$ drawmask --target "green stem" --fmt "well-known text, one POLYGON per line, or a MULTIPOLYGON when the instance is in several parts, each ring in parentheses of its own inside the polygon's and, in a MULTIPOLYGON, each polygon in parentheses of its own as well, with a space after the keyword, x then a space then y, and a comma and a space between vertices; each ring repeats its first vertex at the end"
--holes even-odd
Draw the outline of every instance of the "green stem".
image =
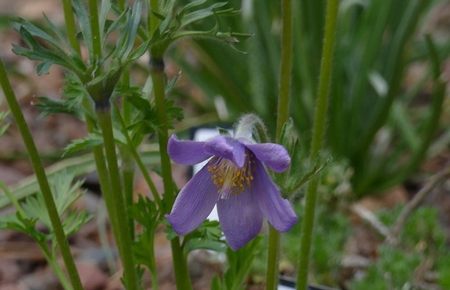
POLYGON ((99 16, 98 9, 98 1, 96 0, 89 0, 90 21, 91 25, 91 29, 93 45, 93 53, 94 59, 95 59, 99 60, 101 56, 101 43, 100 30, 99 21, 98 14, 99 16))
MULTIPOLYGON (((151 74, 153 85, 153 89, 158 120, 161 125, 158 135, 161 163, 161 168, 164 187, 164 205, 162 209, 163 213, 168 213, 173 205, 175 196, 174 191, 171 167, 171 163, 167 151, 168 135, 167 116, 165 106, 165 86, 164 63, 162 58, 163 52, 155 52, 151 51, 151 74)), ((178 237, 171 240, 171 244, 173 263, 175 272, 176 284, 178 290, 190 290, 192 287, 188 271, 186 258, 184 254, 178 237)))
MULTIPOLYGON (((335 42, 337 14, 338 14, 339 0, 328 0, 327 3, 325 25, 325 30, 323 43, 322 56, 315 111, 311 146, 310 153, 310 160, 316 162, 323 144, 326 126, 328 103, 328 98, 330 90, 335 42)), ((316 205, 318 196, 317 189, 319 182, 319 178, 314 178, 308 185, 305 200, 305 206, 300 235, 301 239, 300 246, 300 253, 297 278, 297 290, 303 290, 307 289, 307 280, 309 265, 310 253, 313 231, 316 205)))
POLYGON ((54 254, 52 255, 49 250, 47 245, 46 242, 38 242, 38 244, 42 251, 48 263, 55 274, 59 280, 61 284, 65 290, 71 290, 73 289, 70 284, 68 280, 61 267, 56 260, 54 254))
POLYGON ((282 131, 282 127, 289 117, 289 106, 291 83, 291 77, 293 58, 293 43, 292 36, 293 38, 292 19, 292 5, 291 0, 282 0, 282 17, 281 48, 281 62, 279 80, 280 84, 279 88, 279 92, 277 116, 276 137, 277 141, 281 141, 279 139, 282 131))
POLYGON ((7 73, 2 61, 0 59, 0 83, 2 87, 8 104, 15 119, 30 158, 32 165, 34 171, 47 209, 54 233, 62 255, 71 282, 75 290, 79 290, 83 289, 70 249, 67 238, 64 232, 48 181, 36 147, 28 127, 9 81, 7 77, 7 73))
MULTIPOLYGON (((122 169, 123 187, 123 191, 127 206, 128 210, 130 210, 133 204, 134 184, 135 169, 135 165, 132 157, 127 149, 122 147, 120 151, 122 158, 122 169)), ((131 116, 131 107, 130 103, 123 99, 122 102, 122 113, 124 117, 122 118, 120 110, 115 110, 120 117, 124 133, 128 134, 127 128, 126 124, 130 122, 131 116)), ((129 72, 127 69, 122 76, 122 84, 129 89, 130 83, 129 72)), ((133 240, 135 236, 134 229, 134 221, 131 215, 129 215, 129 225, 131 232, 131 236, 133 240)), ((132 143, 129 143, 130 147, 132 143)))
POLYGON ((267 265, 266 280, 266 289, 277 289, 278 283, 279 267, 279 253, 280 237, 280 233, 274 228, 270 224, 269 228, 268 255, 267 265))
POLYGON ((128 213, 124 196, 121 192, 122 188, 118 164, 112 125, 111 114, 109 107, 107 108, 97 108, 96 110, 99 123, 102 130, 104 145, 109 172, 109 176, 111 184, 111 191, 114 210, 118 217, 116 220, 119 246, 119 249, 124 269, 124 281, 128 290, 138 289, 137 277, 134 265, 134 259, 131 246, 132 244, 128 220, 129 213, 128 213))
MULTIPOLYGON (((289 106, 291 83, 291 79, 293 56, 293 33, 292 8, 292 4, 291 0, 283 0, 281 9, 282 15, 281 51, 281 63, 280 67, 278 104, 276 130, 276 139, 279 143, 283 126, 289 118, 289 106)), ((268 257, 267 263, 266 284, 266 289, 272 290, 277 289, 279 269, 279 255, 280 233, 271 226, 270 225, 269 234, 268 257)))
POLYGON ((62 0, 63 4, 63 8, 64 14, 65 24, 69 41, 73 49, 80 55, 81 55, 80 45, 77 39, 76 32, 76 28, 74 16, 72 11, 72 7, 71 0, 62 0))
POLYGON ((148 16, 147 23, 149 36, 147 37, 151 38, 158 25, 160 20, 152 14, 154 13, 152 12, 158 12, 158 0, 149 0, 149 6, 148 13, 147 18, 148 16))
POLYGON ((160 209, 162 205, 160 197, 156 187, 153 181, 150 176, 149 172, 142 159, 135 147, 127 130, 126 129, 126 125, 124 120, 120 114, 118 113, 117 115, 122 127, 122 131, 126 139, 130 152, 139 168, 146 182, 150 189, 154 199, 160 209))
POLYGON ((13 205, 15 208, 17 212, 19 212, 20 215, 25 216, 26 216, 25 212, 23 210, 18 201, 14 195, 9 189, 6 185, 6 184, 1 181, 0 182, 0 189, 2 189, 4 193, 13 205))
POLYGON ((117 3, 118 6, 121 11, 123 11, 125 8, 125 0, 118 0, 117 3))

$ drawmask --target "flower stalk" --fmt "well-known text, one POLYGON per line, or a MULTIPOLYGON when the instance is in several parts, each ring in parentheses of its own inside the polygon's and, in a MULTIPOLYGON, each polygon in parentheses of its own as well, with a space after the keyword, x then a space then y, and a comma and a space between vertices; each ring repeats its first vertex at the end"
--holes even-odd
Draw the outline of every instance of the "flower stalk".
MULTIPOLYGON (((161 52, 152 50, 150 54, 151 61, 150 64, 150 72, 153 84, 154 99, 157 111, 157 117, 161 126, 158 132, 158 137, 161 163, 161 167, 164 189, 164 199, 162 211, 167 214, 173 205, 175 196, 174 191, 171 164, 167 150, 168 137, 167 116, 165 106, 165 79, 163 53, 161 52)), ((192 288, 188 270, 186 258, 181 247, 179 238, 176 237, 170 241, 171 243, 172 255, 175 274, 176 284, 178 290, 188 290, 192 288)))
MULTIPOLYGON (((292 4, 291 0, 283 0, 281 9, 282 15, 281 50, 281 63, 280 67, 278 104, 276 130, 276 139, 279 143, 283 126, 289 118, 289 106, 291 83, 291 77, 293 58, 293 32, 292 9, 292 4)), ((272 290, 276 288, 278 284, 280 233, 270 225, 269 234, 269 241, 266 280, 266 289, 272 290)))
MULTIPOLYGON (((312 137, 310 152, 310 160, 314 162, 318 159, 320 151, 324 142, 324 138, 326 126, 328 103, 328 98, 330 91, 336 33, 336 24, 339 4, 339 0, 328 0, 327 3, 325 23, 325 30, 323 43, 321 64, 317 94, 312 137)), ((304 214, 301 227, 300 255, 299 259, 297 279, 297 290, 305 290, 307 287, 307 279, 309 266, 310 252, 314 225, 315 211, 318 195, 317 190, 319 183, 319 178, 313 178, 308 185, 305 200, 304 214)))
POLYGON ((7 73, 3 63, 0 59, 0 83, 4 92, 5 97, 16 122, 25 145, 42 194, 57 242, 66 267, 69 278, 74 290, 81 290, 83 289, 77 269, 72 255, 70 249, 67 237, 63 229, 62 225, 49 184, 46 174, 31 134, 10 83, 7 77, 7 73))

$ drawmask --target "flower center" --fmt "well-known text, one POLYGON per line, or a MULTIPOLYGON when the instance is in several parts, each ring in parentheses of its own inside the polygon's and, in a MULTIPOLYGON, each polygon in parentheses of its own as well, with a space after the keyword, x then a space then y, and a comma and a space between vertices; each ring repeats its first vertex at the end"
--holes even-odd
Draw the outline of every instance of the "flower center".
POLYGON ((222 158, 214 158, 207 166, 213 182, 219 190, 219 194, 222 199, 226 199, 232 194, 237 194, 241 193, 248 188, 253 180, 253 175, 252 164, 254 164, 254 160, 250 155, 246 153, 246 158, 244 164, 242 168, 237 167, 232 161, 222 158))

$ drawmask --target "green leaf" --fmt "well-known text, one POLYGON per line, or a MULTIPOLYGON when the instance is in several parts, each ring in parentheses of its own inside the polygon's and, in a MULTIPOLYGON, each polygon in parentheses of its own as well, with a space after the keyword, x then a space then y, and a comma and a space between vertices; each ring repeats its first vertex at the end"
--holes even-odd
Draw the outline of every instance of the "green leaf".
POLYGON ((122 62, 126 59, 132 50, 134 46, 139 26, 143 5, 142 0, 135 1, 131 10, 129 11, 127 19, 127 23, 123 30, 122 37, 118 42, 117 47, 117 56, 122 62))
MULTIPOLYGON (((82 181, 73 182, 74 176, 65 172, 63 172, 50 179, 50 184, 56 207, 59 215, 62 217, 69 207, 80 197, 82 193, 80 189, 82 181)), ((36 194, 38 195, 29 197, 23 202, 22 207, 28 218, 37 220, 43 223, 47 228, 51 229, 52 225, 48 215, 46 205, 42 194, 36 194)))
POLYGON ((205 240, 201 238, 194 238, 192 239, 191 239, 185 244, 184 249, 185 252, 188 253, 194 250, 200 249, 209 250, 221 253, 225 253, 227 249, 227 244, 223 241, 219 241, 205 240))
POLYGON ((27 218, 18 213, 15 214, 17 215, 0 216, 0 229, 6 229, 20 232, 25 234, 29 236, 38 242, 42 242, 47 240, 45 234, 37 230, 36 227, 37 219, 27 218))
POLYGON ((89 134, 89 135, 83 138, 74 140, 68 145, 64 148, 63 153, 63 157, 74 154, 74 153, 78 153, 81 151, 90 151, 95 147, 100 145, 103 144, 103 140, 101 136, 97 134, 89 134))
POLYGON ((157 225, 159 221, 160 217, 160 213, 155 203, 147 197, 139 196, 138 201, 133 205, 131 209, 132 217, 140 224, 144 226, 149 229, 154 229, 157 225))
POLYGON ((183 243, 183 251, 187 254, 191 251, 197 249, 207 249, 222 252, 226 251, 226 245, 222 238, 222 233, 220 229, 218 221, 212 221, 206 220, 194 231, 185 236, 183 243))
POLYGON ((41 113, 45 116, 61 113, 72 115, 81 118, 82 114, 81 107, 81 100, 77 95, 77 98, 69 98, 61 100, 49 98, 42 96, 37 98, 36 106, 41 113))
POLYGON ((181 21, 180 28, 184 27, 195 22, 199 21, 214 15, 216 14, 227 13, 233 13, 233 15, 236 11, 232 8, 230 8, 222 10, 217 10, 227 5, 229 3, 225 2, 217 2, 206 8, 194 11, 190 13, 188 13, 182 16, 181 21))
POLYGON ((92 216, 86 212, 71 212, 64 218, 63 223, 63 227, 65 234, 69 237, 76 233, 80 230, 82 226, 88 223, 92 218, 92 216))

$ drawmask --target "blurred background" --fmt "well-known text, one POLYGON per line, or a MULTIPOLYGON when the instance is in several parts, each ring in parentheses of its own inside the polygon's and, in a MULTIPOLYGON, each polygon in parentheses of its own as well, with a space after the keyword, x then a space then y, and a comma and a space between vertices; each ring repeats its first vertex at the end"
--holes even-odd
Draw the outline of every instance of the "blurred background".
MULTIPOLYGON (((450 66, 450 2, 434 0, 342 0, 340 6, 333 82, 331 90, 326 150, 323 157, 328 163, 323 172, 313 257, 313 271, 311 280, 318 284, 344 289, 450 289, 450 184, 447 171, 450 163, 450 100, 449 96, 450 66), (399 216, 417 200, 418 206, 399 227, 399 216), (396 241, 388 234, 395 229, 396 241)), ((242 113, 256 113, 265 121, 272 136, 275 130, 280 52, 280 2, 273 0, 230 0, 229 5, 242 11, 238 16, 221 18, 220 27, 253 35, 241 43, 226 43, 202 39, 182 40, 169 49, 166 72, 170 78, 178 80, 170 96, 184 111, 185 119, 174 127, 176 131, 189 137, 193 128, 233 123, 242 113)), ((47 75, 37 76, 34 63, 11 52, 12 44, 21 42, 19 35, 12 28, 12 18, 20 17, 40 23, 44 21, 44 14, 58 25, 63 25, 62 7, 59 0, 0 0, 0 54, 6 63, 16 92, 42 157, 49 167, 68 166, 74 162, 80 169, 83 156, 73 156, 61 162, 62 149, 73 140, 86 136, 86 130, 79 120, 67 114, 45 115, 39 109, 40 96, 58 100, 65 97, 63 71, 53 66, 47 75)), ((324 18, 325 0, 294 1, 294 63, 290 112, 301 150, 293 159, 293 168, 300 174, 307 174, 310 167, 307 158, 319 69, 324 18)), ((83 176, 87 192, 77 205, 95 213, 95 217, 72 240, 82 277, 92 283, 89 289, 115 289, 120 286, 119 275, 111 276, 107 253, 102 248, 109 235, 105 220, 105 212, 100 200, 96 178, 88 165, 75 175, 83 176)), ((0 235, 0 289, 59 289, 44 259, 31 241, 17 233, 2 231, 0 235)), ((20 190, 28 186, 26 177, 32 174, 22 142, 15 126, 11 125, 0 139, 0 180, 20 190)), ((195 252, 190 261, 196 289, 209 289, 211 277, 221 271, 221 259, 206 252, 195 252)), ((162 228, 157 235, 157 257, 162 289, 173 289, 170 265, 170 251, 162 228)), ((294 275, 299 241, 298 226, 283 239, 282 274, 288 278, 294 275)), ((248 289, 263 289, 265 257, 261 254, 254 263, 248 283, 248 289)), ((145 55, 130 71, 133 85, 144 86, 148 71, 145 55)), ((175 167, 176 181, 181 185, 186 181, 187 168, 175 167)), ((292 197, 301 218, 302 191, 293 193, 292 197)), ((134 191, 145 194, 149 192, 139 176, 134 191)), ((0 196, 0 209, 6 213, 9 208, 4 196, 0 196)), ((0 92, 0 112, 8 111, 0 92)), ((4 123, 12 123, 10 117, 4 116, 4 123)), ((201 29, 212 27, 206 20, 201 29)), ((190 1, 180 0, 180 5, 190 1)))

